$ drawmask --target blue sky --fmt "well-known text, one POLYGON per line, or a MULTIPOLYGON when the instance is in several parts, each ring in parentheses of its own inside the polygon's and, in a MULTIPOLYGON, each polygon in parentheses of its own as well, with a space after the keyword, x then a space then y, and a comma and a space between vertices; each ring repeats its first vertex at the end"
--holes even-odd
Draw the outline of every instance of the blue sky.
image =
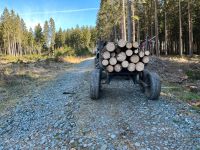
POLYGON ((81 25, 95 26, 97 13, 99 8, 100 0, 0 0, 0 14, 6 6, 10 11, 12 9, 22 17, 26 23, 27 27, 27 28, 32 27, 39 23, 43 25, 45 20, 49 20, 50 16, 54 19, 56 24, 56 28, 63 27, 61 28, 65 29, 77 26, 75 25, 83 26, 81 25))

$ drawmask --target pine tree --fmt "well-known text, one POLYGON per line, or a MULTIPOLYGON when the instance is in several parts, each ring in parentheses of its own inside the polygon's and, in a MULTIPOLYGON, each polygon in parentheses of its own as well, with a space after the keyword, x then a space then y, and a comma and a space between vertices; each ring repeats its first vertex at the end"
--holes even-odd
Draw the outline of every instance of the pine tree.
POLYGON ((50 40, 49 33, 49 28, 48 21, 45 21, 43 29, 44 39, 45 42, 44 47, 48 49, 50 48, 50 43, 49 38, 50 40))
POLYGON ((56 34, 55 27, 55 23, 53 19, 54 18, 50 18, 49 23, 49 34, 51 43, 50 41, 50 43, 53 54, 54 56, 54 52, 55 38, 55 32, 56 34))
POLYGON ((38 24, 35 28, 34 35, 35 33, 35 38, 37 53, 40 54, 41 54, 41 51, 44 44, 44 36, 42 32, 42 28, 40 24, 38 24))

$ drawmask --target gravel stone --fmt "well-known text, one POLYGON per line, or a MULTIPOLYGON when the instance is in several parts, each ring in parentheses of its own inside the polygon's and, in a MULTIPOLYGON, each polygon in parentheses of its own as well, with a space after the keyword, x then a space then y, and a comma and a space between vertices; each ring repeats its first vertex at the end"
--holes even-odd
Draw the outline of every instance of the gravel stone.
POLYGON ((139 144, 141 143, 137 142, 136 141, 135 146, 139 147, 141 145, 139 144))
POLYGON ((112 134, 111 137, 113 139, 117 138, 116 137, 116 135, 112 134))
POLYGON ((89 59, 81 63, 67 68, 62 74, 58 74, 57 77, 46 83, 37 87, 27 96, 22 97, 20 102, 17 106, 7 110, 6 114, 0 115, 0 150, 9 149, 69 149, 73 150, 77 149, 106 150, 128 150, 137 149, 152 150, 165 149, 173 150, 177 149, 184 150, 195 150, 200 148, 200 138, 197 137, 200 135, 200 118, 199 114, 192 110, 187 104, 162 95, 158 101, 149 101, 140 90, 139 85, 134 85, 131 80, 113 79, 109 85, 102 83, 101 97, 98 101, 94 101, 89 98, 90 76, 93 66, 93 60, 89 59), (64 92, 71 94, 63 94, 64 92))
POLYGON ((105 144, 101 146, 100 150, 106 150, 107 148, 107 144, 106 146, 105 144))

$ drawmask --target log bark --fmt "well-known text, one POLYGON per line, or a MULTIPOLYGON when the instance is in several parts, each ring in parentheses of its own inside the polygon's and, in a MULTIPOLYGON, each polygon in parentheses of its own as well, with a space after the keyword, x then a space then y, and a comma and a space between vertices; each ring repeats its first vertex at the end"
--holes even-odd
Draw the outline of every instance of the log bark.
POLYGON ((128 56, 132 56, 133 55, 133 51, 129 49, 127 50, 126 51, 126 55, 128 56))
POLYGON ((146 50, 148 51, 145 51, 145 55, 148 56, 150 55, 150 51, 146 50))
POLYGON ((133 55, 132 57, 131 55, 130 61, 133 63, 138 63, 140 58, 139 57, 138 55, 133 55))
POLYGON ((108 42, 106 46, 106 50, 110 52, 113 52, 115 50, 115 46, 114 42, 108 42))
POLYGON ((105 59, 109 59, 111 57, 110 52, 106 51, 104 53, 103 51, 102 57, 105 59))
POLYGON ((150 60, 148 56, 144 56, 142 60, 142 62, 146 64, 149 63, 150 60))
POLYGON ((120 64, 116 64, 114 67, 114 69, 116 72, 120 72, 122 70, 122 66, 120 64))
POLYGON ((132 72, 135 71, 136 67, 137 66, 133 63, 130 63, 128 66, 128 71, 132 72))
POLYGON ((139 53, 139 57, 142 58, 143 58, 145 54, 144 55, 144 51, 140 51, 139 53))
POLYGON ((140 62, 139 61, 136 65, 136 70, 139 71, 139 72, 144 70, 144 63, 140 62))
POLYGON ((113 66, 117 64, 117 59, 115 57, 111 57, 109 61, 110 65, 114 65, 113 66))
POLYGON ((117 60, 120 62, 124 62, 122 61, 126 60, 126 54, 124 52, 120 52, 117 56, 117 60))
POLYGON ((114 67, 111 65, 110 65, 106 67, 107 71, 109 72, 113 72, 114 71, 114 67))
POLYGON ((131 49, 133 45, 131 44, 133 43, 129 42, 126 44, 126 48, 129 49, 131 49))
POLYGON ((139 46, 138 42, 134 42, 133 44, 133 48, 137 49, 139 46))
POLYGON ((123 61, 122 63, 122 67, 125 68, 127 68, 129 64, 129 62, 127 61, 123 61))
POLYGON ((118 42, 118 46, 121 48, 125 47, 127 42, 123 39, 120 39, 118 42))
POLYGON ((109 63, 109 61, 107 60, 103 60, 102 63, 103 66, 107 66, 109 63))

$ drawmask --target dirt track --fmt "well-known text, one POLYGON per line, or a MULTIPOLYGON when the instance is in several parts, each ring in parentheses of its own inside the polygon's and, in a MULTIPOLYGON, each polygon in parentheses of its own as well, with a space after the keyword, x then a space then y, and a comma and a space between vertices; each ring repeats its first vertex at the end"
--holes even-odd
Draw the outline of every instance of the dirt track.
POLYGON ((145 96, 141 93, 138 86, 133 84, 132 81, 126 80, 121 81, 115 80, 109 85, 103 85, 103 89, 101 99, 97 101, 92 101, 89 97, 89 89, 90 73, 93 68, 93 60, 89 59, 79 64, 67 69, 63 74, 59 74, 56 78, 35 89, 32 93, 30 97, 22 97, 22 102, 18 104, 15 108, 10 109, 6 114, 0 117, 0 149, 45 149, 69 149, 73 148, 80 149, 99 149, 103 150, 110 149, 131 149, 152 150, 161 149, 165 150, 169 149, 192 150, 200 149, 200 115, 189 108, 187 104, 162 96, 159 101, 153 101, 147 100, 145 96))

